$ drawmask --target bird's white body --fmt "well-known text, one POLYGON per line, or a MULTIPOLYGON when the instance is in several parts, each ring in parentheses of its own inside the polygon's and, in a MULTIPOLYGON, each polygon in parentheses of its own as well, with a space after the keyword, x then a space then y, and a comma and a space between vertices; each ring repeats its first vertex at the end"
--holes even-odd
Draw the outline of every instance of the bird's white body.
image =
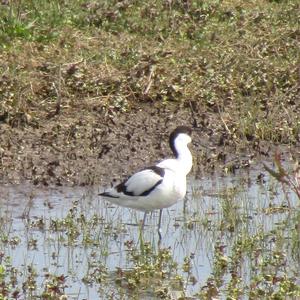
MULTIPOLYGON (((108 197, 103 196, 111 202, 118 205, 135 209, 147 212, 152 210, 165 208, 174 204, 178 201, 184 198, 186 191, 186 177, 176 173, 173 170, 165 169, 165 174, 161 183, 149 194, 145 196, 135 196, 127 195, 121 192, 117 192, 115 188, 113 188, 107 191, 112 196, 108 197)), ((150 182, 154 184, 162 178, 150 170, 144 170, 133 175, 128 181, 128 191, 133 190, 137 191, 147 189, 150 182)))
POLYGON ((185 197, 186 191, 186 177, 192 167, 192 155, 187 145, 191 142, 191 137, 182 128, 187 129, 186 127, 182 126, 181 131, 177 129, 170 135, 170 146, 176 158, 164 160, 152 167, 140 171, 134 174, 125 181, 115 187, 108 190, 101 194, 103 197, 112 203, 122 206, 131 208, 147 212, 157 209, 163 209, 171 206, 185 197))

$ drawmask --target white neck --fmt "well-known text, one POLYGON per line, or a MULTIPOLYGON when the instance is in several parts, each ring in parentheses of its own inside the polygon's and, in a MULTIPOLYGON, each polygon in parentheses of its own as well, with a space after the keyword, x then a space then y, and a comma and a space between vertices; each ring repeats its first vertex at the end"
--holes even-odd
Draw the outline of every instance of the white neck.
POLYGON ((192 166, 192 155, 185 141, 177 140, 175 142, 175 147, 177 151, 178 155, 176 158, 179 163, 180 163, 182 170, 185 174, 183 175, 187 175, 191 170, 192 166))

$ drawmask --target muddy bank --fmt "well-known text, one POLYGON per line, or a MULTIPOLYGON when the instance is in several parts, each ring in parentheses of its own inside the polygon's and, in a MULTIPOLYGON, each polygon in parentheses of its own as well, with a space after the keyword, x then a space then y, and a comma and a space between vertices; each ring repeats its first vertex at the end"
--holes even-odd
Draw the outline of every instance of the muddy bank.
MULTIPOLYGON (((86 185, 93 184, 106 185, 125 177, 132 172, 137 170, 145 165, 151 164, 171 154, 168 145, 168 135, 173 128, 181 124, 195 126, 199 129, 194 133, 192 149, 194 157, 193 175, 200 175, 204 172, 213 172, 217 170, 228 170, 233 171, 237 168, 247 168, 253 163, 263 160, 268 160, 277 146, 262 142, 254 139, 236 142, 216 115, 203 111, 191 111, 191 107, 157 107, 151 104, 145 104, 133 108, 127 113, 104 112, 95 108, 88 110, 83 110, 79 107, 67 113, 62 112, 46 119, 35 126, 28 125, 13 127, 4 123, 0 124, 1 142, 0 178, 2 183, 16 183, 24 181, 30 181, 37 185, 86 185)), ((293 152, 299 155, 296 150, 293 152)))

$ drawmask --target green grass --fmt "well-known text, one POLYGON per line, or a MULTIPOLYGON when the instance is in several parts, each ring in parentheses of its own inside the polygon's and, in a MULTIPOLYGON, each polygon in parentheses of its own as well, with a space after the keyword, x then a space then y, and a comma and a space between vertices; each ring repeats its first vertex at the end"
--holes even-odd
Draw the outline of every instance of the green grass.
MULTIPOLYGON (((0 118, 13 126, 38 125, 45 115, 54 110, 59 96, 64 106, 63 114, 72 115, 72 108, 80 107, 88 112, 96 103, 106 110, 112 110, 118 113, 130 112, 132 107, 142 102, 154 102, 158 105, 172 105, 189 108, 191 102, 199 122, 203 113, 210 114, 213 123, 218 123, 237 144, 242 141, 267 140, 285 143, 297 142, 300 126, 298 93, 299 37, 299 5, 297 1, 192 1, 188 2, 174 1, 161 1, 149 2, 128 0, 92 2, 80 1, 20 1, 3 4, 0 12, 1 76, 0 96, 3 100, 0 105, 0 118)), ((216 125, 210 124, 213 129, 218 130, 216 125)))

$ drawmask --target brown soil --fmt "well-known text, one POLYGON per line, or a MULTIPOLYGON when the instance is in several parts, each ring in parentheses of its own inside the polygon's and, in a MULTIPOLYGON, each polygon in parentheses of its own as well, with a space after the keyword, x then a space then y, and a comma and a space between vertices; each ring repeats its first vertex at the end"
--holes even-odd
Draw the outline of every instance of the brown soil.
POLYGON ((168 145, 168 136, 171 130, 182 124, 197 127, 193 135, 193 143, 191 147, 194 157, 194 165, 193 172, 196 176, 217 170, 227 170, 232 171, 242 167, 248 167, 254 162, 259 162, 261 158, 267 159, 275 147, 262 142, 253 140, 236 143, 216 114, 203 111, 191 112, 191 107, 181 107, 177 105, 165 107, 148 104, 143 104, 138 107, 133 108, 127 113, 122 113, 97 111, 97 106, 89 110, 74 109, 65 114, 63 110, 58 114, 49 116, 37 126, 31 126, 27 125, 15 127, 0 122, 0 158, 0 178, 2 183, 16 183, 27 180, 39 185, 82 185, 95 184, 103 186, 119 180, 147 165, 152 164, 165 157, 171 155, 168 145))

